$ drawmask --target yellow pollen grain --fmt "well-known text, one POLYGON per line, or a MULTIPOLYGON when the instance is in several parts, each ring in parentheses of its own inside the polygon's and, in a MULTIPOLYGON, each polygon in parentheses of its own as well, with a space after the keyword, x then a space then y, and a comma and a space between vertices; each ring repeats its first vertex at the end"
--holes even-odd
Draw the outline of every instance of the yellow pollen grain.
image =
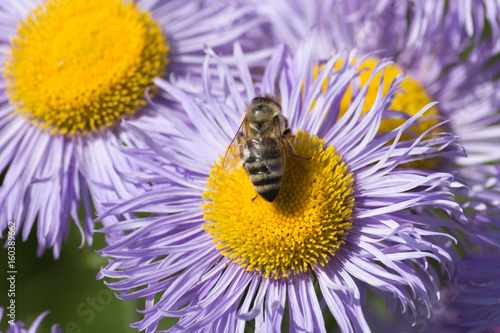
POLYGON ((122 0, 50 0, 35 9, 21 24, 17 31, 17 35, 11 42, 10 52, 5 63, 8 95, 12 103, 17 106, 16 112, 23 114, 42 129, 70 136, 77 133, 85 134, 111 127, 124 116, 135 113, 144 102, 146 88, 153 88, 153 78, 162 75, 168 62, 167 55, 169 48, 160 28, 149 13, 140 11, 132 1, 126 3, 122 0))
MULTIPOLYGON (((428 104, 433 101, 419 82, 408 76, 406 79, 402 81, 400 91, 395 95, 389 109, 401 111, 412 117, 428 104)), ((406 131, 402 136, 400 141, 410 140, 421 135, 430 128, 436 125, 441 121, 437 118, 433 118, 420 121, 420 122, 406 131)), ((362 110, 362 114, 366 113, 374 104, 379 88, 382 73, 378 73, 369 84, 367 93, 362 110)), ((404 72, 402 68, 395 64, 391 64, 384 68, 383 94, 386 95, 393 80, 400 74, 404 72)), ((365 86, 375 66, 381 60, 376 58, 368 58, 359 67, 358 71, 361 72, 359 76, 361 87, 365 86)), ((387 132, 392 130, 402 125, 407 120, 401 119, 382 119, 378 133, 387 132)), ((432 170, 436 168, 439 162, 437 158, 430 158, 421 161, 417 161, 403 165, 405 167, 415 167, 432 170)), ((352 99, 352 91, 350 85, 341 101, 340 107, 339 118, 343 116, 347 111, 352 99)), ((438 107, 434 106, 427 110, 424 116, 439 116, 439 112, 438 107)), ((316 78, 321 67, 316 65, 313 69, 313 77, 316 78)), ((343 63, 340 59, 335 65, 335 70, 339 69, 343 63)), ((431 133, 439 133, 443 129, 437 126, 431 133)), ((327 85, 326 79, 323 85, 323 92, 325 92, 327 85)))
POLYGON ((254 200, 256 193, 244 169, 240 168, 230 175, 225 172, 222 166, 222 157, 220 163, 215 163, 207 183, 207 189, 202 196, 207 200, 202 206, 206 222, 205 228, 223 255, 228 257, 245 269, 251 271, 257 271, 266 277, 276 278, 285 277, 313 269, 315 265, 323 265, 329 261, 344 241, 347 234, 351 227, 351 215, 354 203, 352 184, 352 174, 348 172, 348 167, 337 154, 335 149, 331 146, 324 147, 324 141, 303 131, 299 131, 293 141, 299 155, 311 158, 304 161, 287 155, 286 167, 280 192, 273 202, 268 202, 259 196, 254 200))

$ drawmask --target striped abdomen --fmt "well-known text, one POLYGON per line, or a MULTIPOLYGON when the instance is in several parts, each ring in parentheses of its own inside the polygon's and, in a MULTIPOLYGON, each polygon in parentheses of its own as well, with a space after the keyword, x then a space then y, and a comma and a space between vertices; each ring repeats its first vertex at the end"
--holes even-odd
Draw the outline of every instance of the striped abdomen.
POLYGON ((256 192, 266 200, 272 202, 277 196, 281 186, 283 170, 282 159, 279 142, 274 138, 266 138, 257 143, 251 140, 247 144, 245 161, 243 165, 251 182, 256 192))

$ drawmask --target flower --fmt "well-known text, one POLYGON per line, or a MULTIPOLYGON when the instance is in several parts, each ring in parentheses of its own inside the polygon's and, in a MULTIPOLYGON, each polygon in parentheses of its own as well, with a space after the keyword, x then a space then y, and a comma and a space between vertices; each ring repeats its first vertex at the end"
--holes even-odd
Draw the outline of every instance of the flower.
MULTIPOLYGON (((154 81, 182 105, 183 112, 174 112, 158 104, 159 111, 172 121, 172 127, 162 136, 151 136, 128 124, 149 145, 149 149, 133 149, 129 152, 156 173, 154 186, 144 194, 117 204, 100 217, 126 216, 121 222, 102 230, 107 233, 124 232, 123 236, 98 253, 111 258, 109 265, 102 269, 99 276, 117 280, 105 282, 122 299, 146 298, 144 318, 131 326, 154 333, 163 317, 176 317, 180 320, 171 328, 171 332, 216 331, 244 332, 247 321, 255 320, 255 331, 281 331, 283 317, 289 309, 290 331, 325 332, 322 304, 327 307, 343 331, 369 331, 362 309, 365 286, 398 299, 405 310, 414 311, 417 303, 429 306, 438 296, 439 280, 426 259, 433 258, 445 269, 449 257, 445 251, 428 240, 428 236, 447 237, 444 233, 425 230, 428 225, 453 228, 455 224, 451 219, 463 220, 463 214, 446 189, 453 181, 450 174, 407 168, 396 168, 400 164, 442 154, 462 154, 452 135, 445 133, 430 134, 431 129, 417 138, 400 140, 402 133, 413 126, 431 105, 425 107, 399 127, 377 135, 381 120, 404 77, 400 75, 393 81, 387 94, 378 91, 372 107, 362 116, 363 101, 369 96, 367 86, 359 89, 352 85, 352 100, 345 113, 339 118, 340 102, 349 85, 359 79, 358 70, 364 60, 354 61, 355 52, 351 52, 338 70, 332 70, 341 54, 327 60, 313 81, 313 39, 304 43, 293 57, 281 47, 276 50, 259 82, 252 82, 242 51, 236 45, 235 56, 243 88, 236 84, 228 66, 211 51, 205 62, 205 69, 212 58, 217 61, 222 79, 219 84, 226 87, 226 96, 212 96, 208 71, 204 72, 205 92, 199 96, 160 79, 154 81), (230 174, 222 168, 224 151, 239 127, 241 114, 255 96, 276 96, 295 136, 291 139, 298 153, 304 160, 287 155, 285 172, 278 196, 272 203, 257 196, 248 177, 241 168, 230 174), (450 218, 420 216, 410 209, 423 206, 447 212, 450 218)), ((391 64, 385 60, 377 63, 368 83, 391 64)))
MULTIPOLYGON (((25 324, 20 321, 9 320, 9 324, 10 326, 6 333, 34 333, 37 331, 38 327, 43 319, 50 311, 45 311, 36 318, 32 325, 28 330, 24 328, 25 324)), ((61 333, 63 330, 59 328, 57 324, 53 324, 51 331, 53 333, 61 333)), ((4 308, 0 306, 0 320, 2 319, 4 308)))
MULTIPOLYGON (((237 39, 250 51, 257 46, 263 49, 249 55, 255 63, 267 55, 263 43, 254 41, 262 32, 256 30, 265 20, 253 14, 250 6, 222 5, 208 6, 202 0, 177 1, 51 0, 45 1, 24 0, 19 1, 3 1, 0 7, 0 45, 0 154, 0 171, 4 173, 0 190, 0 231, 4 230, 9 222, 16 221, 19 226, 17 233, 26 241, 36 221, 40 256, 46 248, 53 248, 54 256, 58 258, 72 219, 82 235, 82 243, 91 244, 94 229, 93 211, 103 211, 102 203, 132 197, 142 192, 147 185, 139 185, 130 180, 129 176, 139 171, 141 167, 119 149, 125 145, 133 148, 140 141, 121 124, 121 118, 127 118, 139 127, 155 123, 166 126, 154 110, 146 106, 144 92, 155 93, 154 78, 169 75, 190 75, 191 80, 198 75, 193 71, 204 58, 203 48, 210 46, 222 53, 237 39), (79 221, 79 211, 82 216, 83 229, 79 221)), ((103 221, 107 225, 116 221, 111 218, 103 221)), ((168 96, 156 96, 162 100, 168 96)))
MULTIPOLYGON (((475 234, 481 232, 490 237, 491 225, 499 229, 500 201, 499 171, 500 119, 498 113, 500 102, 497 92, 499 88, 500 62, 497 61, 500 48, 498 16, 500 12, 500 3, 492 1, 459 1, 451 4, 447 1, 428 2, 424 1, 300 1, 277 1, 270 3, 256 0, 256 5, 261 12, 269 16, 272 22, 271 26, 276 40, 283 41, 293 49, 309 34, 315 35, 317 46, 316 59, 323 59, 333 52, 356 46, 362 55, 371 54, 378 58, 385 57, 394 59, 397 73, 404 72, 410 75, 411 81, 403 82, 402 89, 407 93, 402 95, 399 104, 422 99, 417 110, 431 100, 439 102, 430 112, 445 120, 450 131, 459 137, 467 155, 446 157, 439 161, 421 161, 423 167, 453 173, 462 180, 468 187, 452 189, 458 201, 468 211, 470 223, 466 230, 466 236, 472 240, 475 234)), ((408 108, 392 107, 413 114, 408 108)), ((419 133, 426 130, 428 126, 421 126, 419 133)), ((496 235, 491 241, 500 244, 496 235)), ((371 72, 371 66, 367 63, 366 68, 371 72)), ((373 89, 379 88, 376 81, 373 89)))
POLYGON ((499 303, 500 291, 500 283, 498 280, 498 275, 500 271, 500 253, 497 251, 467 256, 466 258, 457 265, 458 269, 456 280, 459 287, 458 295, 453 305, 459 309, 459 314, 460 326, 465 327, 468 332, 479 332, 494 331, 500 329, 500 307, 499 303))
MULTIPOLYGON (((458 43, 469 44, 472 42, 477 45, 483 45, 482 50, 472 49, 476 54, 472 54, 472 57, 478 56, 480 59, 485 57, 480 52, 485 51, 491 55, 499 54, 500 50, 500 25, 497 23, 500 22, 500 7, 498 2, 483 0, 466 0, 450 4, 442 17, 445 21, 452 29, 450 32, 450 39, 458 43)), ((444 1, 440 1, 439 6, 444 9, 448 4, 444 1)), ((435 6, 430 6, 427 2, 429 12, 435 10, 435 6)))
POLYGON ((379 321, 381 330, 387 330, 391 327, 400 326, 400 331, 411 331, 416 329, 420 331, 431 332, 465 332, 469 333, 496 332, 500 329, 500 306, 498 300, 500 293, 500 285, 498 279, 498 273, 500 269, 500 254, 497 250, 480 253, 472 254, 457 262, 457 273, 452 282, 442 290, 444 298, 433 307, 433 314, 429 320, 420 319, 415 328, 401 326, 402 318, 391 318, 385 321, 379 321))

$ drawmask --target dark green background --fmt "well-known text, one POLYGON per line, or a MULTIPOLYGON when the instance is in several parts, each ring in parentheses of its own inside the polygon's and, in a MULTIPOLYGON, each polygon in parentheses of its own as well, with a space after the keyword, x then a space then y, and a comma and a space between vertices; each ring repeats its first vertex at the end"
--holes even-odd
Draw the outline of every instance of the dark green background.
MULTIPOLYGON (((134 309, 143 307, 143 301, 122 301, 116 298, 111 290, 102 281, 95 278, 101 266, 107 265, 107 259, 101 257, 94 252, 104 246, 104 235, 96 233, 93 246, 80 249, 81 237, 76 227, 71 227, 69 240, 63 244, 59 260, 54 260, 52 250, 46 250, 42 257, 36 257, 37 246, 35 225, 27 242, 16 240, 16 320, 22 320, 28 328, 38 315, 45 311, 50 310, 37 332, 49 332, 52 325, 57 322, 65 333, 90 332, 96 333, 103 332, 138 332, 130 327, 130 323, 137 321, 142 316, 134 309)), ((7 307, 9 299, 7 294, 8 284, 6 273, 7 269, 7 249, 3 247, 6 240, 7 230, 3 233, 4 239, 0 240, 0 267, 2 267, 0 287, 0 306, 4 307, 4 315, 0 324, 0 331, 5 332, 8 327, 7 307)))

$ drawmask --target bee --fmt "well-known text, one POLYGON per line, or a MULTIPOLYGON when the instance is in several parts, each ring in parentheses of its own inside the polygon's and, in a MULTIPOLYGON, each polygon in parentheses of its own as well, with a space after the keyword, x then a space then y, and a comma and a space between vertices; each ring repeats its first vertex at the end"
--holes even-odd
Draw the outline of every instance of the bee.
POLYGON ((224 157, 223 168, 229 175, 243 165, 256 193, 269 202, 272 202, 278 194, 282 183, 282 178, 286 164, 285 146, 293 157, 306 160, 297 153, 290 140, 292 131, 288 128, 288 121, 282 114, 281 106, 272 96, 267 95, 254 98, 244 113, 243 120, 224 157))

